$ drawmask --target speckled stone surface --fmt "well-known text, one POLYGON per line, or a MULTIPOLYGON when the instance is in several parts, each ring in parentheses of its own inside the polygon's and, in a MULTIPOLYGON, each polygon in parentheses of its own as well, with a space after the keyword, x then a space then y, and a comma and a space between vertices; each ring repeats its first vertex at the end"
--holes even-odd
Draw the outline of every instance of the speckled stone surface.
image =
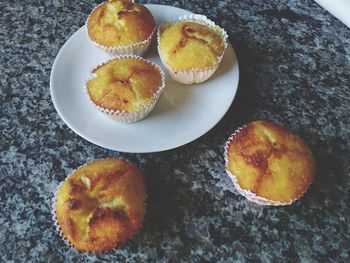
POLYGON ((153 3, 172 5, 206 15, 225 28, 236 51, 240 65, 240 82, 236 99, 224 119, 211 131, 199 139, 178 149, 152 154, 127 154, 106 150, 82 139, 67 127, 55 110, 50 98, 49 77, 53 61, 62 45, 84 22, 89 12, 98 3, 91 1, 23 1, 0 1, 0 84, 1 129, 0 146, 0 262, 91 262, 103 260, 116 262, 349 262, 350 238, 350 197, 350 30, 311 0, 291 0, 213 1, 153 1, 153 3), (52 223, 50 211, 51 199, 58 184, 76 167, 86 162, 111 155, 123 157, 140 164, 145 173, 148 187, 148 210, 143 227, 139 234, 115 251, 99 255, 77 253, 61 240, 52 223), (226 140, 238 126, 256 119, 268 119, 284 125, 304 138, 310 146, 317 162, 317 172, 311 188, 301 200, 288 207, 265 207, 256 205, 239 196, 224 171, 223 148, 226 140))

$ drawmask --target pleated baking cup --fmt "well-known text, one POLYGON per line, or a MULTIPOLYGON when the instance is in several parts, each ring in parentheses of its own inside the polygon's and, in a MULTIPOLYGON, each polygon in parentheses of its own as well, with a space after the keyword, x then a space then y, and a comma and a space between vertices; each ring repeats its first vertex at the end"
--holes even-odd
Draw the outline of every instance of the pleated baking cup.
POLYGON ((86 81, 84 89, 90 102, 92 106, 112 119, 122 123, 130 123, 138 121, 144 118, 152 111, 158 100, 162 92, 165 87, 165 75, 161 68, 156 64, 148 60, 146 60, 141 57, 134 55, 122 55, 106 61, 98 65, 91 70, 91 77, 86 81), (96 76, 92 73, 95 69, 109 62, 121 58, 132 58, 147 62, 157 69, 161 75, 161 84, 157 90, 150 98, 150 102, 146 104, 138 110, 131 112, 126 111, 122 110, 114 110, 102 107, 96 104, 91 98, 88 92, 87 87, 88 82, 96 76))
MULTIPOLYGON (((91 39, 88 30, 88 22, 91 15, 98 7, 105 3, 106 2, 103 2, 95 7, 91 12, 87 19, 85 23, 86 31, 89 41, 95 46, 101 49, 107 53, 113 56, 126 55, 133 55, 142 56, 148 49, 149 48, 156 30, 156 25, 154 28, 149 37, 142 41, 135 43, 127 45, 121 45, 110 47, 101 44, 91 39)), ((133 1, 129 1, 133 3, 135 2, 133 1)))
POLYGON ((243 189, 238 182, 236 176, 232 174, 229 170, 229 163, 228 152, 229 146, 234 137, 241 131, 248 126, 245 125, 241 127, 240 127, 234 131, 234 133, 230 136, 225 145, 224 150, 225 168, 226 172, 233 183, 235 187, 239 194, 240 194, 250 201, 260 205, 273 206, 283 206, 292 204, 294 202, 302 197, 306 192, 311 184, 311 182, 300 195, 294 198, 287 202, 283 202, 271 200, 264 197, 259 196, 249 190, 243 189))
MULTIPOLYGON (((116 246, 115 247, 108 250, 107 250, 85 251, 81 250, 74 246, 74 244, 69 241, 64 234, 57 220, 56 210, 57 200, 57 195, 59 190, 62 186, 65 181, 75 172, 80 168, 90 163, 100 160, 108 159, 108 157, 104 158, 85 163, 77 168, 71 173, 68 175, 64 181, 60 182, 56 189, 54 193, 54 195, 51 200, 51 213, 53 222, 56 230, 61 238, 65 243, 68 246, 74 249, 80 253, 97 254, 107 253, 118 249, 119 246, 127 241, 127 240, 123 242, 116 244, 116 246)), ((144 206, 144 213, 143 217, 139 226, 135 231, 128 239, 133 239, 139 232, 142 227, 145 216, 147 212, 147 204, 145 201, 144 206)), ((121 159, 130 163, 132 163, 131 162, 127 160, 120 157, 116 157, 116 158, 121 159)), ((146 194, 146 201, 147 199, 147 192, 146 194)))
POLYGON ((225 30, 218 26, 212 21, 205 16, 196 14, 192 14, 179 17, 177 20, 170 20, 159 25, 157 32, 157 47, 160 58, 162 62, 167 69, 172 78, 177 81, 181 83, 186 84, 200 83, 205 81, 211 77, 215 72, 219 66, 221 62, 227 47, 227 40, 228 36, 225 30), (224 42, 224 49, 221 55, 217 59, 217 64, 213 67, 202 69, 198 68, 194 68, 190 70, 177 70, 173 68, 167 63, 166 59, 160 50, 160 37, 163 32, 166 25, 175 23, 180 21, 193 22, 208 26, 213 29, 220 35, 224 42))

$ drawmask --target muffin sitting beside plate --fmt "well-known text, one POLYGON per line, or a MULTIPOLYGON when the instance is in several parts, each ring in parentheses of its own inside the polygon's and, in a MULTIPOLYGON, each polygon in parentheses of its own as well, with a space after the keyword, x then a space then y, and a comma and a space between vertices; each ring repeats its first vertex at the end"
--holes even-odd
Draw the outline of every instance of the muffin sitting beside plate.
POLYGON ((309 148, 301 138, 281 126, 268 121, 261 120, 252 122, 237 130, 229 139, 226 145, 225 151, 226 169, 238 192, 253 202, 264 205, 287 205, 292 203, 298 199, 306 192, 310 185, 314 176, 315 166, 313 156, 309 148))
POLYGON ((66 178, 64 182, 60 184, 59 188, 55 194, 53 206, 53 218, 58 231, 63 238, 72 246, 80 251, 93 252, 98 252, 110 250, 133 236, 141 226, 145 212, 146 188, 143 175, 136 164, 133 164, 125 160, 117 158, 108 158, 88 163, 80 167, 66 178))

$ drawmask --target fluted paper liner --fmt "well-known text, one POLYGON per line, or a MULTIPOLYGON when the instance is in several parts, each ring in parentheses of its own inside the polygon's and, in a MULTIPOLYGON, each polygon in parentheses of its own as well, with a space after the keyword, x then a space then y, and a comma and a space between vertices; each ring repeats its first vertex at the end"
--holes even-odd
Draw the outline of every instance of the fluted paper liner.
MULTIPOLYGON (((75 170, 68 175, 64 181, 60 182, 55 191, 54 194, 53 198, 51 200, 51 206, 52 204, 51 211, 52 219, 55 227, 62 240, 69 246, 77 251, 81 253, 94 254, 98 254, 107 253, 118 249, 118 248, 122 243, 117 244, 116 247, 109 249, 111 250, 91 251, 84 251, 80 250, 73 245, 65 236, 58 222, 57 221, 56 211, 57 195, 59 190, 65 181, 75 172, 80 168, 90 163, 100 160, 102 160, 110 158, 118 158, 128 162, 131 163, 131 162, 123 158, 119 157, 106 157, 108 158, 104 158, 91 161, 84 164, 75 169, 75 170)), ((146 202, 144 203, 145 207, 145 211, 139 227, 134 233, 134 234, 129 237, 129 239, 133 239, 139 232, 142 227, 143 222, 147 211, 147 204, 146 202)), ((146 194, 146 201, 147 199, 147 192, 146 194)), ((126 241, 122 242, 125 243, 126 241)))
MULTIPOLYGON (((127 45, 120 45, 112 47, 105 46, 96 42, 90 38, 88 31, 88 21, 92 13, 100 6, 106 2, 103 2, 95 7, 91 12, 87 19, 85 23, 86 31, 89 40, 92 44, 108 53, 109 54, 113 56, 124 55, 133 55, 142 56, 148 49, 151 43, 152 39, 153 36, 156 30, 156 25, 155 27, 148 38, 140 42, 135 43, 127 45)), ((130 2, 134 3, 134 0, 130 1, 130 2)))
POLYGON ((260 205, 275 206, 283 206, 292 204, 294 202, 302 197, 308 189, 310 185, 298 196, 294 198, 287 202, 283 202, 271 200, 257 195, 249 190, 243 189, 242 189, 237 180, 236 176, 231 173, 228 168, 229 161, 228 156, 228 150, 231 140, 242 130, 246 127, 246 125, 242 125, 244 126, 240 127, 234 131, 234 133, 230 136, 225 145, 224 150, 225 168, 226 172, 233 183, 239 194, 240 194, 246 198, 250 201, 260 205))
POLYGON ((157 31, 157 46, 159 55, 162 62, 169 72, 169 73, 173 79, 181 83, 186 84, 200 83, 205 81, 211 77, 215 72, 219 66, 221 62, 227 47, 227 40, 228 36, 225 30, 218 26, 212 21, 205 16, 196 14, 192 14, 179 17, 177 20, 171 20, 160 24, 157 31), (221 55, 217 60, 217 64, 213 67, 208 68, 204 69, 194 68, 190 70, 177 70, 173 68, 168 64, 160 51, 160 36, 164 29, 162 28, 168 23, 172 24, 179 21, 183 21, 196 22, 207 26, 211 28, 220 35, 224 42, 224 50, 221 55))
POLYGON ((122 55, 117 57, 110 59, 98 65, 91 70, 91 77, 86 81, 84 89, 90 102, 93 106, 95 108, 106 115, 115 120, 122 123, 130 123, 138 121, 146 117, 152 110, 156 104, 162 92, 165 87, 165 75, 161 68, 156 64, 148 60, 146 60, 141 57, 134 55, 122 55), (140 109, 136 111, 130 112, 122 110, 113 110, 106 108, 101 107, 93 102, 88 92, 87 87, 87 83, 96 76, 92 72, 97 68, 106 64, 109 62, 121 58, 132 58, 147 62, 157 69, 161 75, 161 85, 157 90, 150 98, 151 101, 147 104, 146 104, 140 109))

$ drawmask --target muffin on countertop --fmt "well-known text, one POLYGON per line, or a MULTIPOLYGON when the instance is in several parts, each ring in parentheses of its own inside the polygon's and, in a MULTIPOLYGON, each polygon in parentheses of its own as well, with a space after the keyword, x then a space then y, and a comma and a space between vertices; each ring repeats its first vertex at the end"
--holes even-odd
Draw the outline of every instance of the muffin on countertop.
POLYGON ((203 82, 213 74, 219 65, 227 45, 226 40, 227 36, 224 30, 218 27, 204 16, 194 15, 172 23, 164 23, 159 27, 158 36, 158 48, 159 54, 163 63, 169 70, 173 78, 181 82, 186 84, 203 82), (193 74, 194 70, 197 74, 208 74, 204 76, 194 76, 186 78, 179 76, 180 72, 183 74, 193 74), (210 70, 210 75, 206 72, 210 70))
POLYGON ((54 213, 59 228, 63 235, 69 242, 73 246, 80 251, 105 251, 114 248, 137 232, 142 222, 145 212, 146 188, 145 189, 144 177, 136 165, 124 160, 115 158, 110 158, 92 162, 80 167, 68 177, 59 188, 55 196, 54 213))
POLYGON ((309 187, 312 181, 315 169, 314 159, 310 150, 303 140, 298 136, 290 132, 281 126, 270 122, 261 120, 252 122, 237 131, 227 142, 225 154, 226 164, 226 168, 238 191, 247 198, 252 201, 260 204, 273 205, 283 205, 292 203, 303 195, 309 187))
POLYGON ((164 74, 160 68, 155 64, 140 57, 132 56, 122 56, 106 62, 92 70, 93 77, 86 83, 86 89, 91 102, 101 111, 123 122, 131 122, 139 120, 146 116, 152 110, 160 95, 164 86, 164 74))
POLYGON ((150 11, 144 5, 125 0, 111 0, 101 4, 94 9, 88 18, 87 25, 88 36, 93 43, 111 53, 118 54, 129 54, 142 55, 148 47, 156 26, 154 18, 150 11))

